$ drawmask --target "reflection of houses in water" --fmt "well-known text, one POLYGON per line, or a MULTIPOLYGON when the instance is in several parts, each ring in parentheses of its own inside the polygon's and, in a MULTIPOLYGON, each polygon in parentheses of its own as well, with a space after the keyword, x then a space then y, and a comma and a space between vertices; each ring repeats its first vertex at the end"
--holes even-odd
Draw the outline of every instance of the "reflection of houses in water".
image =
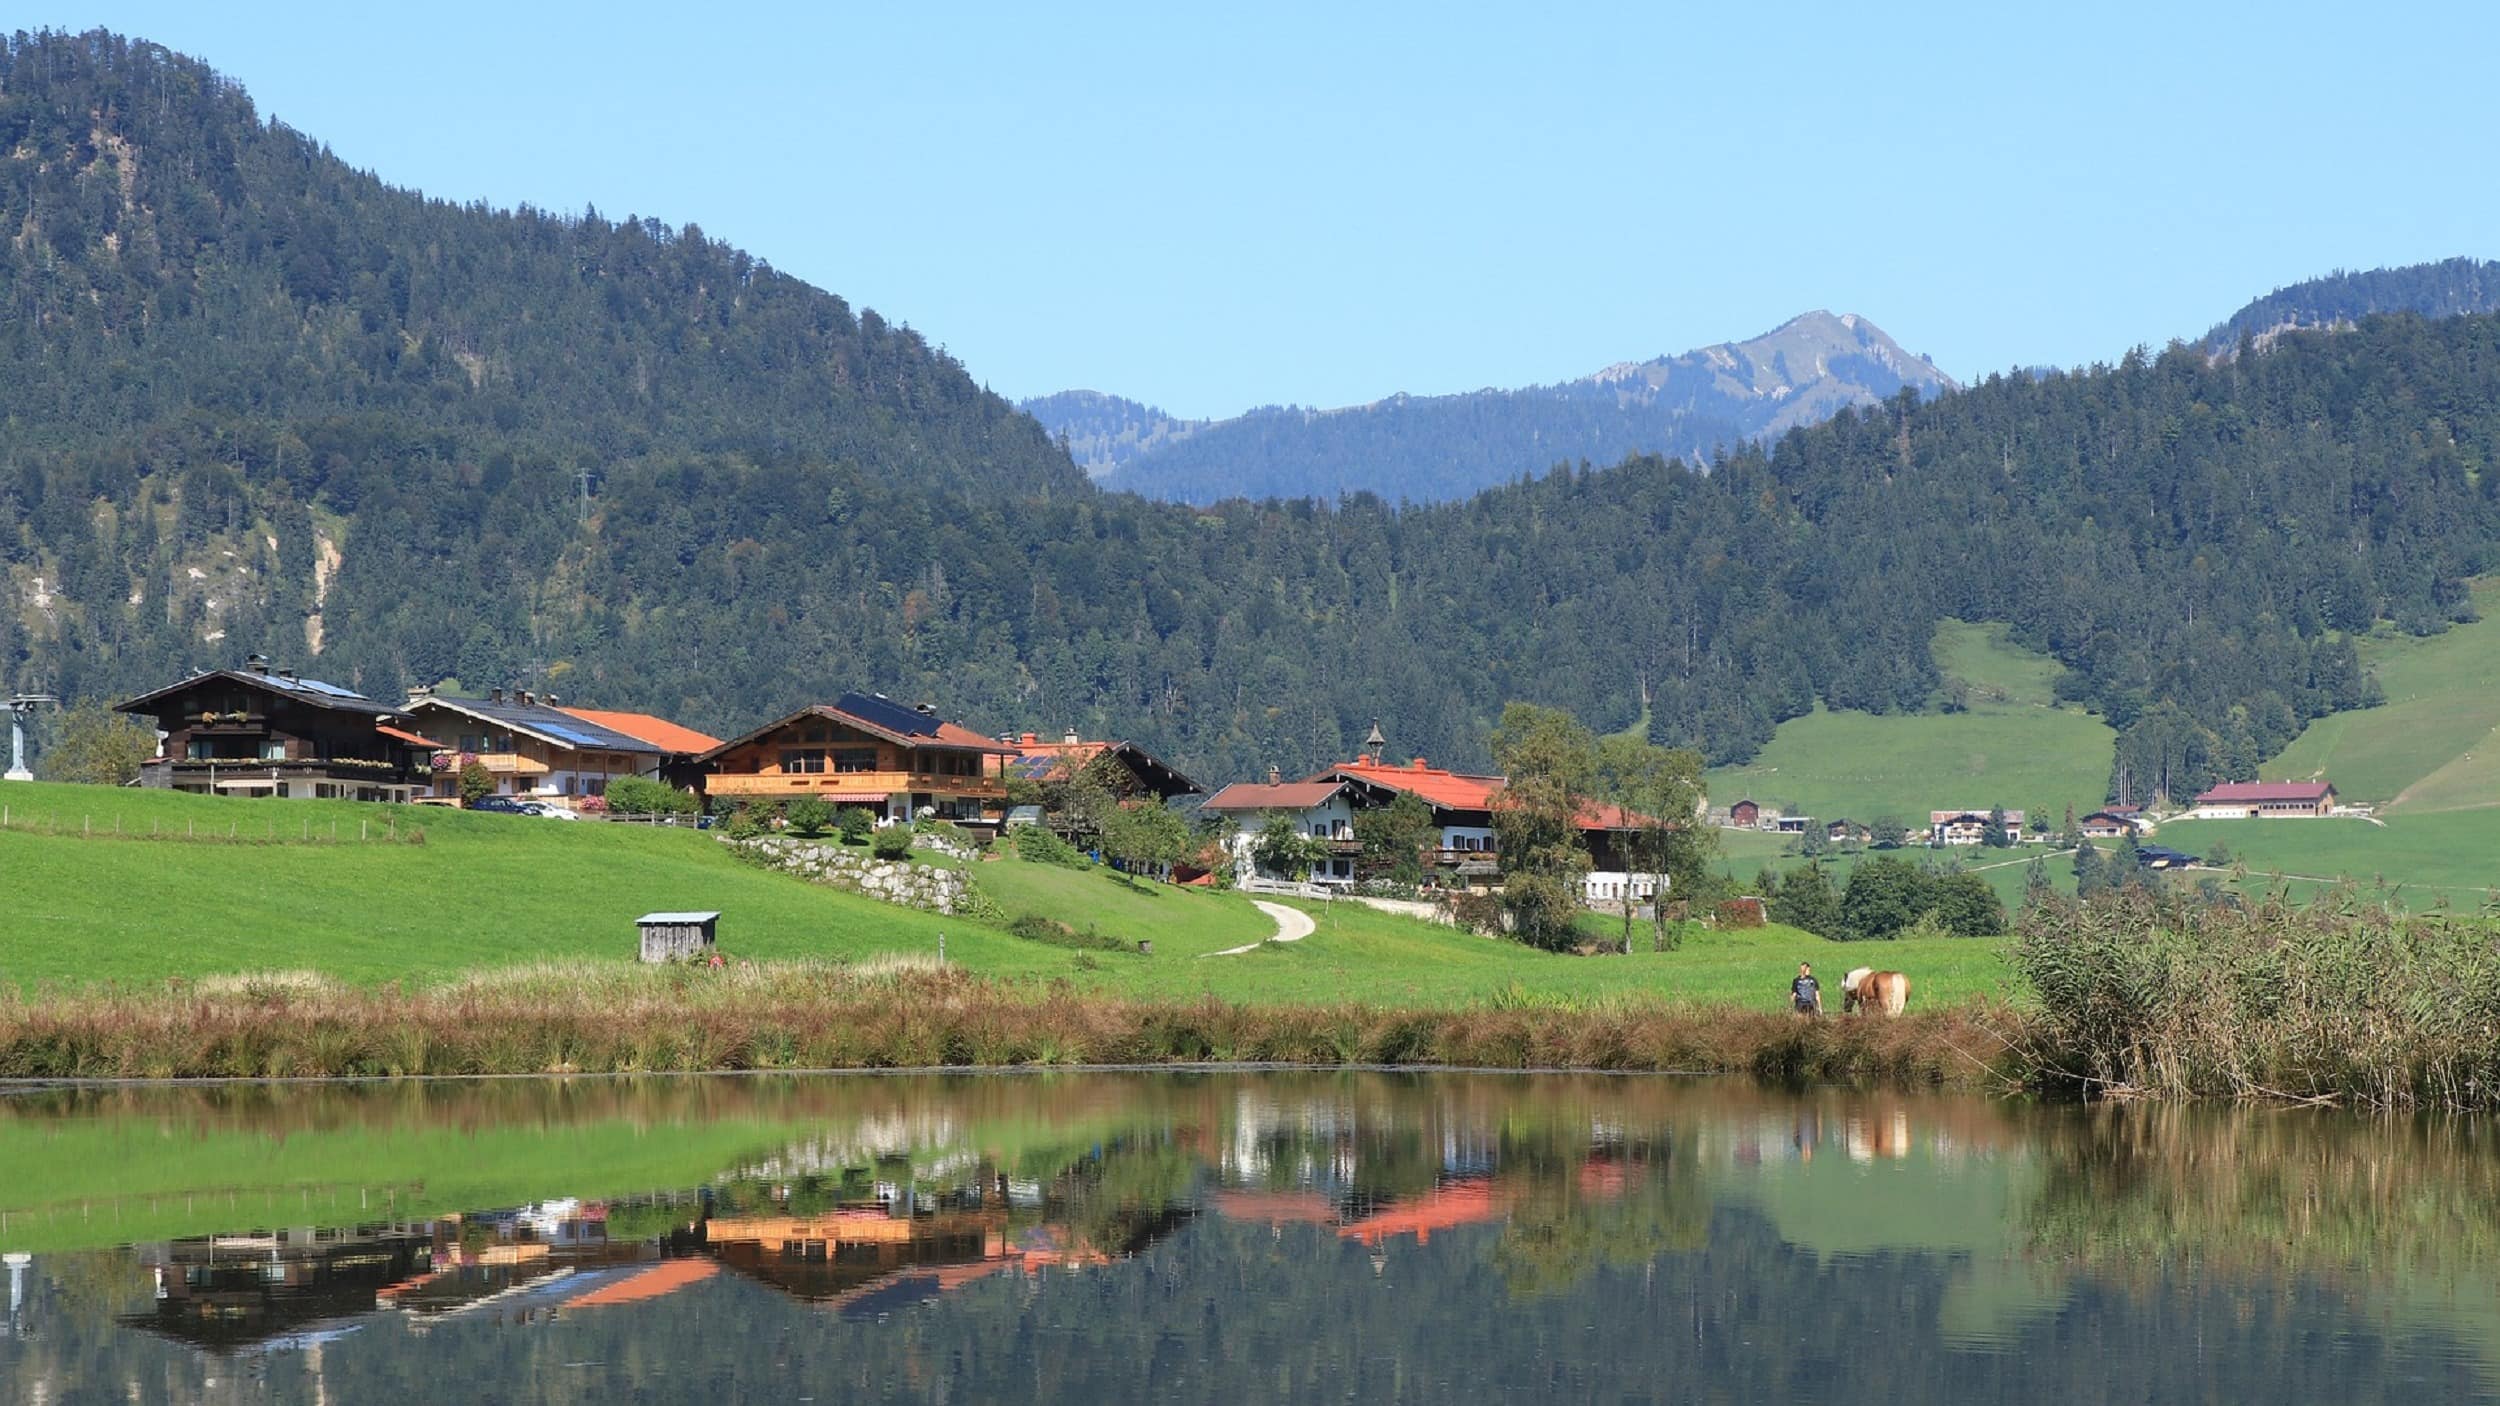
POLYGON ((1428 1244, 1433 1232, 1504 1219, 1515 1197, 1510 1188, 1489 1177, 1466 1177, 1443 1182, 1417 1198, 1390 1202, 1337 1228, 1339 1236, 1377 1248, 1388 1240, 1411 1235, 1421 1244, 1428 1244))
POLYGON ((704 1252, 735 1271, 801 1299, 824 1303, 849 1316, 873 1316, 932 1298, 945 1291, 1005 1269, 1077 1268, 1108 1263, 1114 1256, 1064 1227, 1047 1224, 1012 1232, 1004 1203, 976 1209, 897 1214, 880 1207, 850 1207, 811 1216, 713 1216, 697 1227, 704 1252))
POLYGON ((155 1303, 151 1311, 122 1317, 127 1325, 219 1352, 312 1346, 355 1328, 351 1320, 373 1309, 378 1291, 425 1269, 433 1246, 423 1227, 379 1225, 346 1230, 299 1229, 262 1234, 198 1237, 142 1248, 140 1259, 154 1271, 155 1303))
POLYGON ((612 1243, 606 1234, 604 1205, 562 1199, 504 1211, 444 1217, 430 1224, 427 1269, 376 1291, 373 1304, 407 1313, 412 1331, 426 1331, 439 1321, 490 1314, 500 1321, 533 1321, 562 1308, 578 1306, 650 1268, 662 1251, 651 1241, 612 1243))

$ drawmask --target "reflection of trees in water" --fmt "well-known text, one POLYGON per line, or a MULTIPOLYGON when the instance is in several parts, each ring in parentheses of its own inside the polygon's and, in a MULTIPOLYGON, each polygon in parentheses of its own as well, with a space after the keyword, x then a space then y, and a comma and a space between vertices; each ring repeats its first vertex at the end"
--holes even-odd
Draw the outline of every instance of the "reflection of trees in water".
POLYGON ((2025 1232, 2034 1249, 2105 1269, 2185 1263, 2236 1271, 2357 1272, 2376 1277, 2488 1275, 2500 1261, 2500 1137, 2487 1121, 2453 1118, 2365 1117, 2296 1109, 2218 1109, 2160 1105, 2102 1107, 2041 1126, 2045 1181, 2025 1217, 2025 1232))

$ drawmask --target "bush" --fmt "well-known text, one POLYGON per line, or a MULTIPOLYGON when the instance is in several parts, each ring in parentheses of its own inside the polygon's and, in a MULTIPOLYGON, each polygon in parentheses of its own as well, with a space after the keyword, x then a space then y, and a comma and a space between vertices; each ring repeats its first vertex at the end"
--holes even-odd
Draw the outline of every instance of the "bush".
POLYGON ((640 816, 661 816, 692 813, 698 806, 692 794, 679 791, 655 779, 637 776, 616 778, 606 788, 606 803, 611 813, 640 816))
POLYGON ((814 838, 823 834, 834 821, 833 808, 825 801, 817 796, 803 795, 791 799, 785 809, 785 820, 790 832, 805 838, 814 838))
POLYGON ((868 843, 875 829, 875 817, 871 811, 857 807, 845 807, 839 811, 835 823, 845 844, 858 845, 868 843))
POLYGON ((1766 923, 1766 906, 1763 898, 1750 896, 1730 899, 1719 904, 1715 910, 1718 926, 1724 930, 1761 928, 1766 923))
POLYGON ((1087 861, 1081 853, 1049 829, 1039 825, 1021 827, 1014 832, 1013 844, 1018 857, 1030 862, 1053 864, 1068 867, 1084 867, 1087 861))
POLYGON ((740 806, 729 814, 722 826, 722 833, 731 840, 748 840, 757 838, 765 834, 766 828, 751 807, 740 806))
POLYGON ((908 857, 912 848, 912 831, 906 826, 891 826, 876 831, 871 842, 872 855, 881 860, 902 860, 908 857))

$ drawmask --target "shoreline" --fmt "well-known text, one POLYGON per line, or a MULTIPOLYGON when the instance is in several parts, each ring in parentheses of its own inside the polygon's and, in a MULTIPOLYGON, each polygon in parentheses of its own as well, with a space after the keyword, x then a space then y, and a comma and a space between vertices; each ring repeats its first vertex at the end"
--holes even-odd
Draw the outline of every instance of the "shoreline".
POLYGON ((1340 1069, 1429 1072, 1720 1075, 1935 1088, 2020 1088, 2003 1025, 2016 1019, 2006 1007, 1975 1002, 1892 1018, 1825 1016, 1625 997, 1580 1001, 1499 1000, 1465 1005, 1407 1006, 1354 1002, 1264 1003, 1136 998, 996 981, 949 968, 859 973, 836 969, 632 970, 590 978, 559 971, 416 991, 296 983, 206 992, 99 991, 0 1001, 0 1093, 47 1087, 217 1081, 356 1081, 742 1073, 810 1074, 1340 1069))

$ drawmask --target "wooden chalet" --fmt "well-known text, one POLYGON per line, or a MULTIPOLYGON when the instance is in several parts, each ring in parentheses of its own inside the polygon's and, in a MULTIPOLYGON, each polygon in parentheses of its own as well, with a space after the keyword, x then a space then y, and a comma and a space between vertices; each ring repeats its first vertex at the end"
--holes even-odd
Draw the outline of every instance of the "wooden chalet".
POLYGON ((693 760, 703 771, 702 786, 709 796, 777 800, 809 794, 838 805, 872 808, 885 820, 908 821, 924 813, 963 824, 994 824, 1007 795, 1000 760, 1019 755, 1016 749, 937 716, 930 705, 905 706, 879 694, 844 693, 831 705, 812 705, 713 748, 693 760))
MULTIPOLYGON (((1944 810, 1930 811, 1929 831, 1932 844, 1949 847, 1977 846, 1983 844, 1991 816, 1990 809, 1974 810, 1944 810)), ((2025 839, 2026 813, 2021 810, 2004 810, 2003 820, 2008 842, 2019 843, 2025 839)))
POLYGON ((2077 821, 2076 829, 2083 838, 2098 840, 2114 840, 2144 829, 2140 806, 2114 806, 2088 813, 2077 821))
POLYGON ((496 794, 532 798, 570 805, 585 797, 603 796, 610 782, 628 776, 656 777, 671 753, 661 746, 589 720, 528 691, 495 688, 484 698, 455 697, 419 691, 405 708, 431 735, 445 739, 434 779, 436 796, 459 795, 458 769, 472 756, 496 779, 496 794))
POLYGON ((1033 731, 1012 736, 1002 736, 1001 743, 1015 751, 1005 765, 1006 775, 1040 783, 1066 782, 1091 769, 1122 799, 1150 798, 1164 804, 1180 796, 1201 794, 1203 787, 1133 742, 1087 740, 1070 731, 1056 741, 1046 741, 1033 731))
POLYGON ((403 710, 329 683, 301 677, 254 654, 243 669, 205 672, 113 706, 117 712, 152 718, 165 740, 161 755, 142 765, 140 781, 146 787, 201 793, 406 802, 432 782, 431 757, 442 744, 422 734, 403 710))

